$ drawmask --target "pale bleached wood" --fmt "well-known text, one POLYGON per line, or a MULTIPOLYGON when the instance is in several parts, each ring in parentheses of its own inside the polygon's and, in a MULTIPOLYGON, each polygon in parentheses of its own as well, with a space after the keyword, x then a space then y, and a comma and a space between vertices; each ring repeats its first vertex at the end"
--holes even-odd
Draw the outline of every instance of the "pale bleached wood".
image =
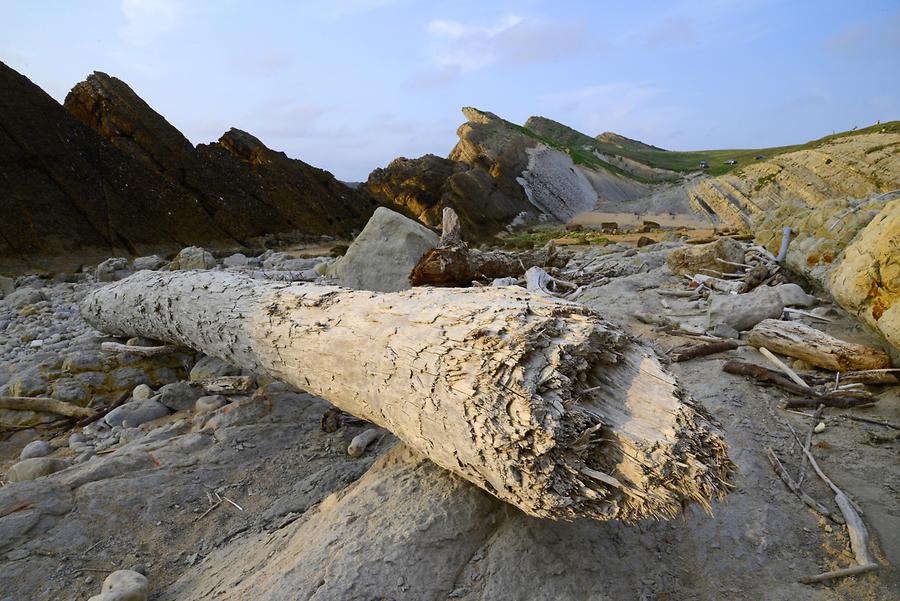
POLYGON ((0 396, 0 409, 42 412, 76 418, 87 418, 94 415, 94 410, 63 402, 52 398, 40 397, 0 396))
POLYGON ((261 281, 223 272, 152 272, 145 271, 91 292, 82 304, 82 314, 94 327, 114 335, 139 335, 191 347, 257 374, 267 374, 328 399, 339 408, 385 428, 440 465, 532 515, 556 519, 590 518, 630 520, 678 515, 684 502, 695 501, 705 507, 729 490, 733 466, 711 417, 681 391, 653 354, 586 307, 510 288, 420 289, 384 294, 328 286, 261 281), (607 481, 592 476, 605 473, 607 481))
POLYGON ((880 369, 890 367, 890 359, 887 353, 879 349, 844 341, 801 323, 767 319, 754 326, 748 337, 749 343, 756 347, 765 347, 771 351, 803 360, 812 365, 835 371, 880 369))
POLYGON ((145 346, 134 346, 108 341, 101 343, 101 350, 105 352, 128 353, 136 356, 151 357, 166 354, 172 354, 179 350, 177 346, 173 345, 145 346))

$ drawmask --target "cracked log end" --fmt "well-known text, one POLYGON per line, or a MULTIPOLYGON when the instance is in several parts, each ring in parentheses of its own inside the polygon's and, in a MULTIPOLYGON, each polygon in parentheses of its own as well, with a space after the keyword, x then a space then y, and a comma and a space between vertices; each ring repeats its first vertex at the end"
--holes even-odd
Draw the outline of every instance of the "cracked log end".
POLYGON ((388 429, 431 460, 529 514, 550 519, 588 518, 633 521, 648 517, 672 518, 690 501, 709 509, 711 501, 730 492, 734 468, 714 421, 699 404, 683 396, 671 375, 664 371, 653 353, 583 306, 508 288, 419 288, 387 295, 320 285, 260 281, 225 272, 141 272, 88 294, 81 308, 86 320, 102 331, 119 336, 142 336, 190 347, 259 373, 263 372, 328 399, 338 407, 388 429))

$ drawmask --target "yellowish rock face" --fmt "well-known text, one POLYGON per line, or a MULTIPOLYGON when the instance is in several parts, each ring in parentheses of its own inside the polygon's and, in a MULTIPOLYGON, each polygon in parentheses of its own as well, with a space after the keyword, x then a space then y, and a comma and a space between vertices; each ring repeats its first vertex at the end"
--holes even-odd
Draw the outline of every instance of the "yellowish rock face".
POLYGON ((840 304, 857 315, 878 331, 894 346, 900 349, 900 197, 888 203, 853 242, 846 249, 843 259, 833 272, 830 279, 831 293, 840 304))

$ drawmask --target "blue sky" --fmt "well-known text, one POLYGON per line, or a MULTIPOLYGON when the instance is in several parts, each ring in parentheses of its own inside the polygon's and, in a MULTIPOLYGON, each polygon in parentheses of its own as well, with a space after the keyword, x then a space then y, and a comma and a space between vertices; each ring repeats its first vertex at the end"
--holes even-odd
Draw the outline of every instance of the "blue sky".
POLYGON ((553 118, 592 135, 609 130, 671 149, 754 147, 800 142, 839 130, 900 117, 900 1, 830 1, 735 0, 607 1, 330 0, 319 2, 160 0, 0 0, 0 58, 61 101, 72 85, 97 69, 121 78, 195 143, 212 141, 233 125, 257 135, 270 147, 329 170, 343 180, 359 180, 397 156, 446 155, 454 145, 462 106, 473 105, 522 124, 533 113, 553 118))

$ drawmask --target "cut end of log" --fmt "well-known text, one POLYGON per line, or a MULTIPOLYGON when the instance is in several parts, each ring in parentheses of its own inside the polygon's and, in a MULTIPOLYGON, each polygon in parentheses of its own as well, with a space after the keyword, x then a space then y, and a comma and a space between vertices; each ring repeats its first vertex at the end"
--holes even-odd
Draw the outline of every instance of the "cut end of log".
POLYGON ((89 293, 82 305, 84 319, 102 331, 121 336, 143 336, 193 348, 259 374, 266 373, 331 401, 336 407, 387 429, 437 464, 535 517, 566 520, 581 518, 629 521, 672 518, 693 501, 708 511, 712 501, 730 492, 734 467, 713 417, 680 390, 652 352, 582 305, 506 288, 416 288, 399 293, 381 294, 327 286, 264 282, 224 272, 142 272, 89 293))

